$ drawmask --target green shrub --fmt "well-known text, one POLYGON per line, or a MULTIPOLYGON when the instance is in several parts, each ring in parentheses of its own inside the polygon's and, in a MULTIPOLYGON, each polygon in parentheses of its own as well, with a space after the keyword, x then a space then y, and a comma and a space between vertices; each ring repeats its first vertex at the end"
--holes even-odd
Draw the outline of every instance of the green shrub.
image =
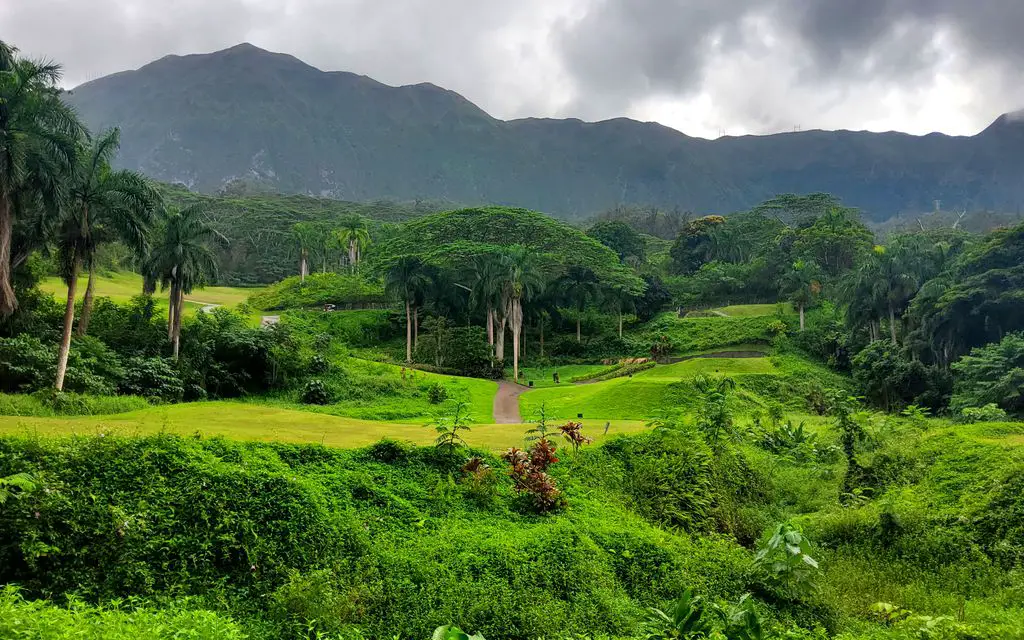
POLYGON ((311 358, 307 368, 308 371, 313 374, 323 374, 329 371, 330 365, 326 357, 320 354, 315 354, 311 358))
POLYGON ((1024 333, 1013 333, 1005 336, 1000 342, 977 348, 952 365, 955 382, 951 405, 954 410, 970 407, 980 407, 993 404, 1008 412, 1024 412, 1024 333))
POLYGON ((309 275, 303 280, 298 276, 289 277, 254 294, 249 298, 249 302, 254 308, 266 310, 305 309, 320 307, 329 304, 336 305, 339 309, 357 307, 362 305, 381 304, 385 302, 383 287, 377 282, 371 281, 359 274, 327 273, 315 273, 309 275))
POLYGON ((125 374, 118 387, 118 392, 123 394, 149 397, 164 402, 180 402, 184 393, 182 381, 176 370, 170 361, 159 357, 146 358, 142 357, 133 357, 125 360, 125 374))
POLYGON ((982 422, 1000 422, 1008 420, 1007 412, 993 403, 978 407, 965 407, 960 410, 956 417, 957 421, 966 424, 982 422))
POLYGON ((240 627, 229 619, 212 612, 188 607, 188 603, 175 604, 163 609, 120 605, 113 608, 97 608, 73 599, 67 607, 59 607, 44 600, 26 601, 13 586, 0 588, 0 638, 30 638, 34 640, 62 640, 76 638, 92 638, 106 640, 177 640, 181 638, 196 640, 242 640, 247 637, 240 627))
POLYGON ((314 379, 307 382, 302 389, 300 396, 300 401, 304 404, 326 405, 331 403, 331 394, 326 384, 322 380, 314 379))
POLYGON ((439 382, 435 382, 428 388, 428 399, 431 404, 440 404, 444 402, 448 399, 448 391, 446 387, 439 382))

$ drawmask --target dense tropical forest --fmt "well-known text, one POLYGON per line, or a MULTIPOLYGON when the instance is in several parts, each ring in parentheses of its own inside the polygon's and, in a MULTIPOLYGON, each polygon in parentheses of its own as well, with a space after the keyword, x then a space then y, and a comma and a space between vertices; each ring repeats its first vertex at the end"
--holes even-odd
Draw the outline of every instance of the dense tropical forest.
POLYGON ((980 231, 957 216, 873 231, 857 211, 827 193, 784 194, 727 216, 618 206, 577 227, 536 211, 506 207, 453 208, 442 203, 357 203, 255 192, 237 186, 203 197, 115 166, 120 131, 89 131, 62 98, 59 66, 31 60, 0 42, 0 638, 355 638, 938 639, 1024 639, 1024 223, 980 231))

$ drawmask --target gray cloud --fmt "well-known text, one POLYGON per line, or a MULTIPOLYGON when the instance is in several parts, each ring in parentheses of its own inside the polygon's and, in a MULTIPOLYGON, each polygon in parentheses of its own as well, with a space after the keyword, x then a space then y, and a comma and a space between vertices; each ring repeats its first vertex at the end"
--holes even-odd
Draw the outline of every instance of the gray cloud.
POLYGON ((139 66, 166 54, 211 51, 245 41, 294 55, 320 68, 356 71, 395 85, 427 81, 456 90, 498 117, 567 116, 599 119, 624 115, 661 121, 694 134, 765 132, 795 127, 895 128, 919 132, 934 129, 964 133, 979 129, 1001 112, 1024 106, 1024 90, 1015 72, 1024 62, 1024 3, 1019 0, 695 0, 519 0, 515 2, 464 0, 137 0, 1 0, 0 37, 10 38, 27 53, 63 61, 68 86, 108 73, 139 66))

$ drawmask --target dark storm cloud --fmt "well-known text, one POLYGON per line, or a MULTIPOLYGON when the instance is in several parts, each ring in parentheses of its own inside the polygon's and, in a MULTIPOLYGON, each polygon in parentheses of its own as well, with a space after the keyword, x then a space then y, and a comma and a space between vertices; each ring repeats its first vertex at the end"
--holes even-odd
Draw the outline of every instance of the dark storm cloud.
POLYGON ((24 51, 64 62, 68 86, 109 73, 136 67, 167 54, 211 51, 247 41, 268 49, 290 53, 323 69, 356 71, 395 85, 427 81, 458 91, 499 117, 558 115, 597 119, 625 115, 650 119, 704 134, 718 130, 763 132, 796 126, 921 128, 958 129, 982 126, 1000 111, 1024 106, 1024 88, 1016 73, 1024 62, 1024 0, 449 0, 0 0, 0 37, 21 46, 24 51))
MULTIPOLYGON (((914 83, 929 81, 942 61, 953 55, 971 64, 995 64, 1011 77, 1024 59, 1024 0, 772 0, 695 2, 686 0, 597 0, 582 20, 564 26, 557 38, 566 68, 580 86, 573 108, 596 112, 631 104, 649 92, 686 96, 703 91, 707 78, 725 58, 761 48, 766 57, 781 49, 791 49, 778 63, 798 72, 795 78, 806 84, 853 87, 856 82, 907 84, 912 91, 914 83)), ((759 106, 755 96, 750 106, 759 106)))

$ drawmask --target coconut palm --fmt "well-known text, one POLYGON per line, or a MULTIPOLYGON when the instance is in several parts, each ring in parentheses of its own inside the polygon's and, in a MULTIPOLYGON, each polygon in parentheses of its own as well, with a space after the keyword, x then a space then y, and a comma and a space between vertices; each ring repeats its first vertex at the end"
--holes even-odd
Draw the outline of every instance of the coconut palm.
POLYGON ((56 203, 62 195, 63 179, 74 163, 78 140, 83 130, 72 110, 61 101, 58 83, 61 77, 60 65, 27 60, 18 55, 17 49, 0 41, 0 315, 9 315, 16 308, 17 302, 11 283, 12 236, 15 219, 28 203, 46 202, 50 211, 56 211, 56 203))
POLYGON ((363 251, 370 243, 370 235, 365 221, 360 216, 352 216, 343 220, 339 228, 335 230, 336 241, 347 251, 348 261, 351 270, 355 271, 358 266, 363 251))
POLYGON ((420 257, 407 255, 400 257, 392 263, 385 273, 385 292, 388 296, 404 301, 407 327, 406 356, 406 363, 412 363, 412 323, 412 307, 415 302, 417 293, 428 284, 429 280, 426 272, 427 266, 420 257))
POLYGON ((503 274, 502 296, 504 300, 505 317, 507 317, 512 331, 513 343, 513 379, 518 381, 518 368, 520 353, 520 339, 523 322, 523 302, 528 301, 544 288, 543 267, 536 253, 521 245, 514 245, 507 248, 501 255, 501 263, 503 274))
POLYGON ((468 276, 472 286, 470 297, 471 305, 485 314, 488 343, 494 356, 496 313, 499 319, 505 317, 501 308, 501 297, 503 285, 502 276, 504 270, 500 253, 486 253, 474 257, 468 276))
POLYGON ((571 305, 576 310, 576 332, 577 342, 581 342, 581 318, 586 305, 598 295, 600 287, 600 281, 590 268, 574 265, 568 268, 565 273, 558 281, 558 286, 562 293, 563 300, 571 305))
POLYGON ((301 222, 293 225, 291 231, 293 239, 297 246, 299 254, 299 261, 300 281, 304 282, 305 277, 309 274, 309 265, 310 251, 318 246, 318 231, 313 223, 305 222, 301 222))
POLYGON ((814 303, 822 288, 817 266, 812 262, 797 260, 784 278, 784 287, 794 305, 798 307, 800 326, 800 331, 805 330, 805 311, 808 306, 814 303))
POLYGON ((121 241, 139 255, 145 251, 147 235, 159 197, 152 183, 142 175, 132 171, 111 169, 110 163, 119 146, 119 131, 113 128, 96 139, 83 139, 77 161, 67 179, 67 195, 58 226, 57 243, 61 275, 68 287, 62 338, 59 352, 55 388, 62 391, 70 344, 78 277, 83 267, 88 271, 89 277, 78 333, 83 336, 87 329, 91 313, 94 284, 96 252, 102 243, 121 241))
POLYGON ((217 275, 216 257, 209 245, 225 241, 205 219, 211 205, 205 203, 198 203, 182 209, 166 209, 161 211, 159 231, 147 258, 144 270, 153 281, 159 281, 164 290, 169 290, 169 310, 168 333, 174 359, 179 356, 181 321, 184 295, 191 293, 194 288, 215 279, 217 275))

